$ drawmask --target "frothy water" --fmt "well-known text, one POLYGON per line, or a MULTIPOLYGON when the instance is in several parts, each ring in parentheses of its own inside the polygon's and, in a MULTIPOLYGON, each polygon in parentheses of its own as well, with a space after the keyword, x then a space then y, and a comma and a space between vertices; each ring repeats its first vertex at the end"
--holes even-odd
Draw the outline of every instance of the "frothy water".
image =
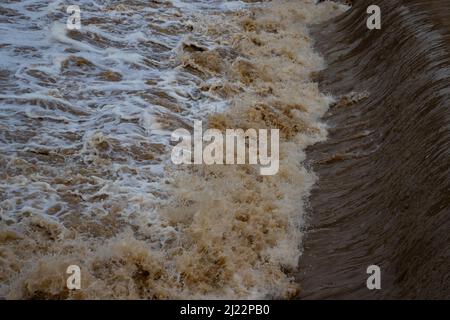
POLYGON ((347 7, 330 2, 316 4, 312 1, 275 1, 263 4, 234 1, 76 1, 81 9, 81 30, 68 30, 66 9, 70 1, 4 1, 0 6, 0 80, 0 267, 0 297, 15 298, 253 298, 289 297, 298 291, 292 276, 301 253, 303 214, 310 188, 315 182, 315 175, 303 165, 305 147, 326 138, 326 126, 319 121, 333 99, 322 94, 310 77, 325 65, 313 49, 307 26, 312 23, 321 22, 344 11, 347 7), (261 177, 253 166, 176 166, 170 163, 170 134, 177 128, 191 128, 194 119, 205 120, 211 128, 278 128, 282 132, 280 173, 273 177, 261 177), (66 268, 72 264, 80 265, 82 274, 82 290, 70 292, 65 286, 66 268))

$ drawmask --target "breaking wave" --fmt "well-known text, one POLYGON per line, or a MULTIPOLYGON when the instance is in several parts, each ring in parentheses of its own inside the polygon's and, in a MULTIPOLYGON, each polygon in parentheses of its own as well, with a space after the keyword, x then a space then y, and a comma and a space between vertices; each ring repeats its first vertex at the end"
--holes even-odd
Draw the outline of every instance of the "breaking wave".
POLYGON ((299 294, 295 274, 302 247, 305 211, 310 190, 316 181, 316 175, 305 166, 305 147, 327 138, 326 125, 319 120, 334 99, 320 92, 314 76, 326 66, 315 50, 307 26, 325 21, 346 10, 347 6, 327 1, 317 4, 313 1, 276 1, 260 3, 229 1, 124 1, 88 0, 78 1, 82 11, 82 30, 67 30, 65 26, 67 1, 6 1, 0 5, 1 51, 0 74, 1 83, 0 136, 0 296, 8 298, 41 299, 131 298, 144 299, 189 298, 286 298, 299 294), (254 166, 176 166, 170 163, 170 133, 177 128, 191 128, 194 119, 205 120, 210 128, 280 128, 280 169, 278 175, 262 177, 254 166), (81 290, 69 291, 66 287, 66 267, 74 264, 81 267, 81 290))

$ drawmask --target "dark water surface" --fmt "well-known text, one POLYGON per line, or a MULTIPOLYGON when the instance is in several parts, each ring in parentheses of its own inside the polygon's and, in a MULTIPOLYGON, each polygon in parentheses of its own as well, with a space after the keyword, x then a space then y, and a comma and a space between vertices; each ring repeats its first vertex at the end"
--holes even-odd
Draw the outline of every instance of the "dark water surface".
POLYGON ((364 298, 368 299, 395 298, 450 298, 450 67, 450 1, 388 1, 354 1, 353 8, 330 23, 316 27, 317 45, 330 67, 320 75, 321 89, 343 97, 327 114, 325 121, 331 126, 328 141, 310 148, 308 153, 320 178, 311 198, 312 214, 310 231, 304 241, 305 251, 301 260, 298 278, 302 288, 299 298, 364 298), (366 28, 366 8, 373 3, 381 7, 382 29, 371 31, 366 28), (366 268, 373 263, 381 267, 381 290, 369 291, 366 286, 366 268))

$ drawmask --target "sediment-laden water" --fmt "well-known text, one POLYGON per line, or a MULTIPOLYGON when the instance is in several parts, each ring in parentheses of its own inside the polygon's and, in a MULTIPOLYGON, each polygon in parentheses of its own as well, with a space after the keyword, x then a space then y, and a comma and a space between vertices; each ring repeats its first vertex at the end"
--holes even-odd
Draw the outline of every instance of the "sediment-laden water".
POLYGON ((81 30, 68 30, 66 26, 68 1, 11 1, 0 4, 0 297, 34 299, 132 298, 145 299, 187 298, 283 298, 297 296, 299 284, 295 280, 298 261, 301 256, 305 209, 316 175, 304 165, 306 147, 326 138, 326 125, 319 120, 334 99, 320 92, 314 77, 326 64, 314 50, 308 25, 325 21, 345 11, 348 7, 333 2, 297 1, 276 1, 260 3, 229 1, 124 1, 88 0, 76 1, 81 9, 81 30), (170 134, 177 128, 191 128, 195 119, 203 121, 210 128, 280 128, 280 170, 276 176, 261 176, 257 167, 248 165, 222 166, 175 166, 170 161, 170 134), (81 290, 69 291, 66 287, 66 267, 77 264, 81 269, 81 290))
POLYGON ((437 0, 354 0, 351 7, 330 1, 220 1, 80 0, 82 30, 68 30, 66 26, 68 1, 33 0, 23 1, 5 0, 0 5, 0 298, 41 299, 117 298, 121 299, 262 298, 450 298, 450 144, 448 103, 450 96, 450 1, 437 0), (280 129, 280 168, 275 176, 261 176, 257 165, 176 165, 171 162, 171 133, 178 128, 192 129, 194 120, 202 120, 205 128, 280 129), (374 4, 381 7, 382 30, 367 30, 367 7, 374 4), (68 265, 81 267, 81 290, 70 291, 66 287, 68 265), (381 269, 381 290, 368 290, 366 267, 377 264, 381 269))
POLYGON ((450 57, 450 0, 370 1, 353 1, 352 9, 330 22, 316 26, 313 34, 318 48, 328 63, 328 69, 318 76, 322 91, 332 93, 337 100, 323 119, 329 126, 328 140, 309 149, 307 154, 319 179, 311 197, 310 231, 304 241, 304 253, 300 260, 298 279, 301 288, 299 297, 313 299, 450 299, 450 57), (382 15, 382 30, 368 30, 366 26, 366 8, 374 4, 380 7, 382 15), (366 268, 371 265, 379 265, 381 272, 381 290, 368 290, 366 268))

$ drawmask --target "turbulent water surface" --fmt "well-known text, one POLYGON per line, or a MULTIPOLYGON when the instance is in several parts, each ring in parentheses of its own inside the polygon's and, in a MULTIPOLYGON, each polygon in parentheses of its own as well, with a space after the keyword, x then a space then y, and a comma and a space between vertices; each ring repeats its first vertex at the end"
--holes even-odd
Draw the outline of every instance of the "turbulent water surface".
POLYGON ((332 2, 298 1, 249 2, 219 1, 82 0, 75 3, 81 7, 81 30, 68 30, 66 26, 68 1, 21 0, 1 2, 0 16, 0 298, 251 298, 294 297, 299 290, 294 275, 300 254, 306 201, 316 176, 303 165, 305 147, 326 138, 326 126, 319 120, 333 100, 320 92, 312 78, 325 64, 314 50, 307 25, 325 21, 348 8, 332 2), (280 150, 281 163, 278 175, 262 177, 254 166, 175 166, 170 161, 170 134, 177 128, 191 128, 194 119, 204 120, 210 128, 279 128, 281 133, 280 150), (73 264, 81 266, 82 290, 70 291, 66 288, 66 268, 73 264))
POLYGON ((141 299, 206 298, 450 298, 450 112, 450 0, 351 0, 352 8, 339 2, 304 0, 246 1, 172 0, 82 0, 78 1, 2 0, 0 12, 0 298, 40 299, 133 298, 141 299), (275 176, 261 176, 257 165, 175 165, 170 161, 172 132, 179 128, 192 129, 193 120, 202 120, 205 128, 280 129, 280 170, 275 176), (382 30, 367 30, 367 6, 379 4, 382 14, 382 30), (70 264, 81 267, 81 290, 66 289, 66 269, 70 264), (74 3, 80 6, 82 30, 68 30, 66 8, 74 3), (375 264, 381 268, 382 290, 368 290, 366 268, 375 264))

